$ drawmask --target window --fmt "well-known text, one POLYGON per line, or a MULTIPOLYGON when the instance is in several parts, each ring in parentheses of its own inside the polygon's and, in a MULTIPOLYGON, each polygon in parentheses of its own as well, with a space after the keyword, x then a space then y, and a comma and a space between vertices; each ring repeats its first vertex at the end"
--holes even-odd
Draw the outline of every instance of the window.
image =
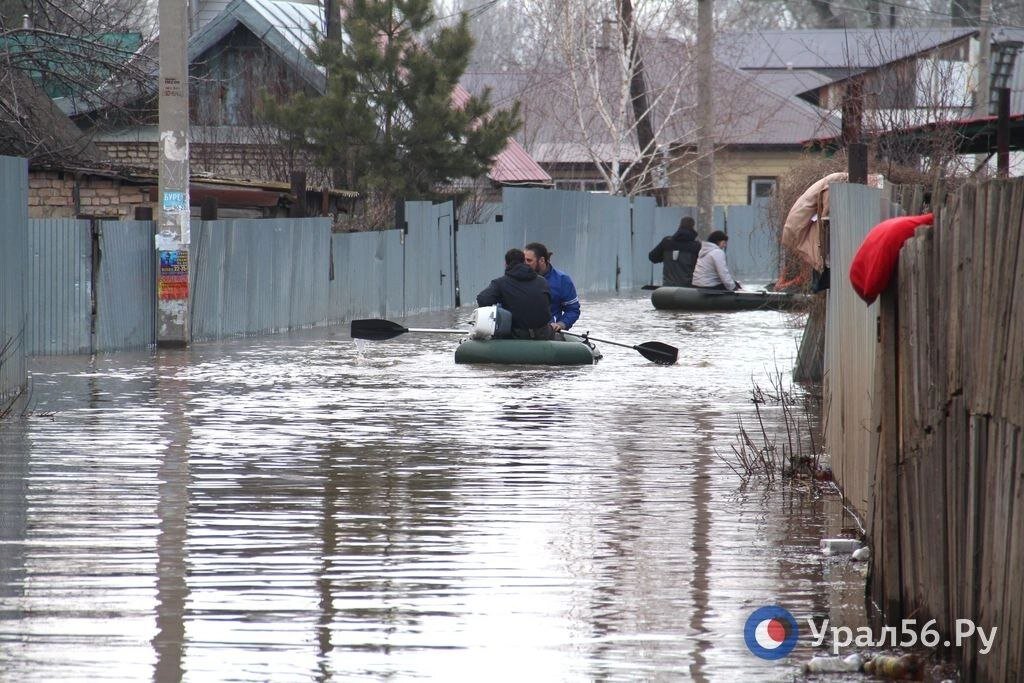
POLYGON ((607 183, 602 180, 561 179, 555 180, 555 189, 565 190, 595 192, 608 193, 607 183))
POLYGON ((752 204, 756 201, 770 198, 774 195, 777 185, 777 177, 760 177, 750 176, 748 179, 748 204, 752 204))

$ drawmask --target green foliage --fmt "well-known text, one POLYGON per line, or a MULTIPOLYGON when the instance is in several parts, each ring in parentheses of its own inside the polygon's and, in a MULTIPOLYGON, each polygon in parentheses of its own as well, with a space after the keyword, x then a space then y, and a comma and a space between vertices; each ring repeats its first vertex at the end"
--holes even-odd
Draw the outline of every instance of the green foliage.
POLYGON ((267 102, 268 117, 288 138, 292 144, 313 154, 321 164, 333 170, 336 183, 365 193, 405 199, 431 198, 440 186, 462 177, 481 177, 520 125, 518 102, 509 110, 493 111, 487 92, 482 97, 469 97, 462 107, 452 106, 452 94, 467 66, 473 45, 467 18, 425 37, 436 21, 430 0, 351 0, 343 24, 341 42, 318 36, 310 58, 328 72, 326 90, 322 97, 297 95, 284 105, 267 102))

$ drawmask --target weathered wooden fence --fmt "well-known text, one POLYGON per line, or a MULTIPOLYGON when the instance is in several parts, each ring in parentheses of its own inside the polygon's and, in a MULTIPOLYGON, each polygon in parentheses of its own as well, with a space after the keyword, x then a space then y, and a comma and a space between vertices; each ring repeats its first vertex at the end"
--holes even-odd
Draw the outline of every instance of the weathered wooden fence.
MULTIPOLYGON (((943 641, 951 640, 965 680, 1008 681, 1024 678, 1024 438, 1024 210, 1024 179, 966 186, 938 207, 934 228, 921 228, 902 248, 897 278, 876 304, 878 317, 870 321, 874 358, 872 373, 844 376, 845 390, 870 401, 869 440, 832 441, 834 457, 847 464, 865 461, 868 486, 867 504, 851 499, 865 517, 873 550, 871 592, 888 625, 910 617, 920 626, 932 620, 943 641), (956 620, 969 620, 986 631, 998 628, 991 651, 981 656, 977 636, 955 647, 956 620)), ((855 490, 863 491, 859 473, 849 473, 855 490)), ((856 337, 857 330, 838 330, 856 337)))

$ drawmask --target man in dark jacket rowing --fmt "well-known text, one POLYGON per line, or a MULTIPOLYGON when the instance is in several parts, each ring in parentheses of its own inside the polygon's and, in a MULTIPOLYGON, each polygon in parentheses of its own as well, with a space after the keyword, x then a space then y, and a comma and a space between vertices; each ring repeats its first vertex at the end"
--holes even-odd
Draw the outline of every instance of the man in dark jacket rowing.
POLYGON ((692 286, 693 273, 702 244, 697 239, 697 233, 694 228, 694 219, 690 217, 682 217, 677 230, 672 236, 666 236, 649 252, 649 260, 653 263, 663 263, 663 286, 692 286))
POLYGON ((478 306, 489 306, 497 304, 508 310, 511 314, 512 337, 531 339, 551 339, 554 333, 548 323, 551 317, 550 308, 551 302, 549 290, 546 280, 525 263, 525 256, 523 250, 512 248, 505 255, 505 275, 491 281, 489 285, 477 295, 478 306))

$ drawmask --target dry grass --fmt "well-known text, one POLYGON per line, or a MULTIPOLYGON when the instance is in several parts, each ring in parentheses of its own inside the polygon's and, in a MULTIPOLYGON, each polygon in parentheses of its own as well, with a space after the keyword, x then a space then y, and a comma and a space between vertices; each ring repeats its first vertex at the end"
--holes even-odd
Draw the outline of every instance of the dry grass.
POLYGON ((755 382, 750 396, 755 408, 756 426, 749 430, 740 420, 736 443, 731 445, 732 456, 724 456, 716 450, 716 454, 744 483, 756 477, 770 484, 780 480, 817 481, 828 478, 827 471, 820 465, 824 449, 809 416, 816 414, 815 402, 821 399, 812 392, 805 392, 786 386, 782 373, 776 368, 766 388, 755 382), (767 405, 776 408, 781 419, 781 426, 769 433, 763 410, 767 405))

